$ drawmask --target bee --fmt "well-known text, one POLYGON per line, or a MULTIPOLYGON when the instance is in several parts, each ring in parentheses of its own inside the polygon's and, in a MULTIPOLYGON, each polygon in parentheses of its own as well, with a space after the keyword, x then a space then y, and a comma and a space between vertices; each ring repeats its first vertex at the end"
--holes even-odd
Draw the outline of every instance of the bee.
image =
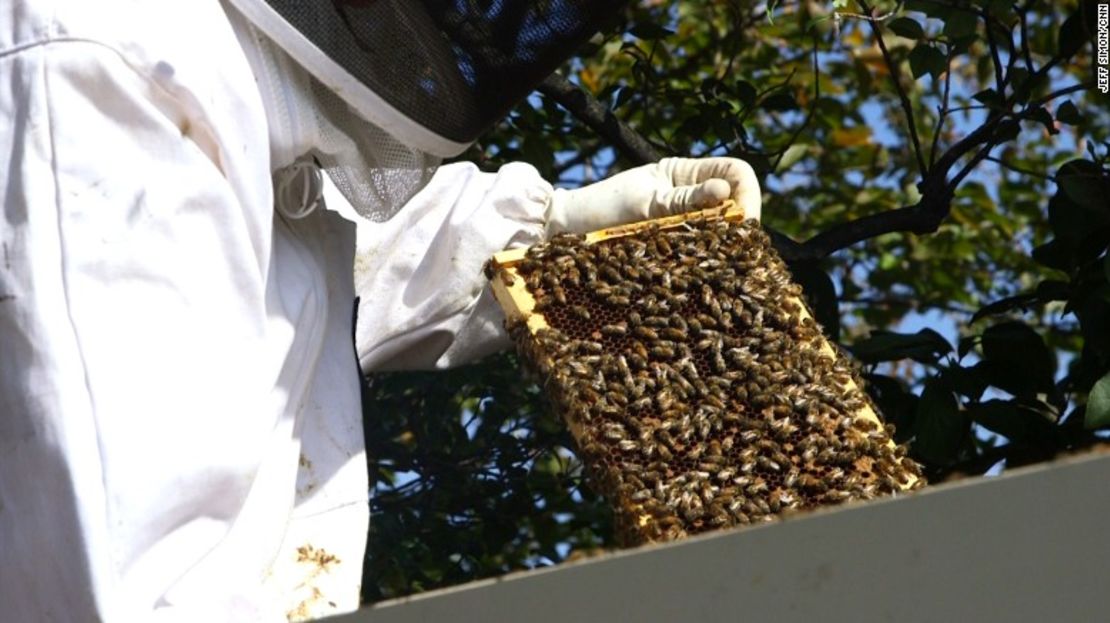
POLYGON ((670 244, 664 236, 659 236, 654 239, 655 245, 659 253, 664 256, 669 256, 673 254, 673 250, 670 244))
POLYGON ((622 323, 615 324, 609 324, 601 327, 601 334, 610 337, 625 337, 628 333, 628 328, 626 324, 622 323))
POLYGON ((609 392, 605 394, 606 399, 615 404, 621 407, 627 406, 628 402, 628 398, 623 393, 617 392, 609 392))
POLYGON ((612 283, 620 283, 624 280, 618 268, 615 267, 611 264, 606 263, 600 268, 599 272, 600 276, 612 283))
POLYGON ((828 490, 827 485, 820 479, 810 474, 802 474, 798 479, 798 485, 804 490, 818 493, 822 493, 828 490))
POLYGON ((668 328, 664 328, 659 331, 659 335, 669 340, 684 341, 687 339, 687 333, 681 329, 669 327, 668 328))
POLYGON ((551 307, 554 301, 552 296, 545 293, 536 297, 534 307, 534 311, 541 312, 551 307))
POLYGON ((587 353, 598 354, 602 354, 604 347, 596 342, 578 341, 578 348, 587 353))
POLYGON ((702 328, 717 329, 719 325, 715 317, 702 313, 696 314, 694 319, 698 321, 698 326, 702 328))
POLYGON ((664 346, 654 346, 649 350, 651 357, 658 359, 671 359, 675 357, 675 350, 672 348, 664 346))

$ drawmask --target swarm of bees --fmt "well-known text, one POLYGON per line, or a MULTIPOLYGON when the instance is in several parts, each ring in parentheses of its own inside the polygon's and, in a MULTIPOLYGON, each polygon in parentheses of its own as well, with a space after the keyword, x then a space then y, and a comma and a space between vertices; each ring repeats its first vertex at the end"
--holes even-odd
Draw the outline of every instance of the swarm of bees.
POLYGON ((892 429, 880 425, 849 361, 831 350, 802 301, 800 291, 757 222, 701 218, 666 230, 653 225, 633 234, 588 244, 583 236, 563 235, 531 248, 516 266, 547 326, 533 333, 520 321, 509 327, 525 360, 540 374, 547 392, 570 427, 593 484, 616 508, 618 537, 625 545, 671 540, 714 529, 756 523, 799 510, 891 494, 924 485, 919 468, 891 438, 892 429))

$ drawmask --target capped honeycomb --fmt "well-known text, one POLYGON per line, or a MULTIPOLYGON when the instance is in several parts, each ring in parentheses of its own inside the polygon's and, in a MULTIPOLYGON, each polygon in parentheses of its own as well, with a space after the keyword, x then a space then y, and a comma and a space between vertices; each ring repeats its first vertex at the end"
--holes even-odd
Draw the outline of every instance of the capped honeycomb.
POLYGON ((739 221, 734 213, 717 211, 586 236, 560 235, 545 243, 495 258, 489 268, 495 292, 507 311, 510 331, 527 364, 540 374, 546 391, 571 430, 593 486, 615 506, 618 540, 627 545, 675 539, 719 528, 767 521, 786 513, 858 499, 868 499, 924 485, 919 468, 891 438, 891 428, 881 426, 849 360, 832 350, 802 300, 800 290, 756 221, 739 221))

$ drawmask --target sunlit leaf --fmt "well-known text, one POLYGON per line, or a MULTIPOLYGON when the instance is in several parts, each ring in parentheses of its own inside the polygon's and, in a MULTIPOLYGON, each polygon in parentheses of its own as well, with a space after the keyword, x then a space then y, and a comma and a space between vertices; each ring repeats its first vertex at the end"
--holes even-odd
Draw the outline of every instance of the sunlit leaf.
POLYGON ((780 173, 787 170, 806 156, 808 152, 808 146, 803 144, 793 144, 783 154, 776 168, 775 172, 780 173))
POLYGON ((1084 423, 1086 427, 1092 429, 1110 426, 1110 374, 1106 374, 1092 388, 1088 396, 1084 423))
POLYGON ((831 137, 834 144, 840 147, 854 147, 866 144, 870 142, 872 134, 871 129, 865 126, 859 126, 848 128, 838 128, 832 132, 831 137))

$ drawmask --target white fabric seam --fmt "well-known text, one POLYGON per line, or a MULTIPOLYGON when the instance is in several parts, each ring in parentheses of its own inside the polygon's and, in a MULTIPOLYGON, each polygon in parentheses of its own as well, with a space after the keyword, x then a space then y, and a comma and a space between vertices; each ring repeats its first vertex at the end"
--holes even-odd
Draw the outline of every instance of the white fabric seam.
MULTIPOLYGON (((66 308, 66 315, 69 319, 70 337, 82 368, 82 376, 85 387, 85 397, 93 420, 97 420, 97 412, 88 375, 88 368, 72 311, 68 278, 65 268, 64 245, 65 236, 62 228, 63 212, 62 191, 59 179, 59 167, 54 128, 53 103, 50 94, 50 73, 47 69, 49 62, 49 55, 42 49, 42 81, 43 85, 47 135, 49 139, 50 159, 55 195, 56 222, 60 260, 59 271, 66 308)), ((108 487, 105 478, 104 459, 101 440, 98 435, 96 440, 100 477, 101 497, 106 497, 108 487)), ((106 525, 109 521, 105 506, 103 520, 106 525)), ((78 514, 78 521, 84 524, 88 519, 78 514)), ((76 490, 78 483, 71 483, 76 490)), ((112 554, 114 568, 114 551, 112 554)), ((90 565, 93 561, 86 559, 90 565)))

